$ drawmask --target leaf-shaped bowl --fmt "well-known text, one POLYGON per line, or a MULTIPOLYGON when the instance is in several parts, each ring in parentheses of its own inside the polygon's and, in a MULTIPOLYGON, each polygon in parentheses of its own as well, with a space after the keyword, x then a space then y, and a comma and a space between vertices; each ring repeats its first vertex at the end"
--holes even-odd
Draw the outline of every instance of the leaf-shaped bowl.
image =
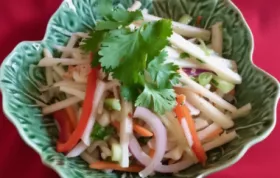
MULTIPOLYGON (((57 130, 52 119, 47 117, 43 118, 39 107, 33 102, 32 97, 37 98, 40 92, 36 89, 37 85, 46 83, 43 73, 43 69, 30 67, 31 64, 37 64, 42 57, 42 52, 43 48, 48 47, 56 56, 60 54, 53 49, 53 45, 66 45, 70 35, 75 32, 84 32, 90 30, 99 18, 96 13, 96 4, 97 0, 65 0, 50 20, 47 29, 45 37, 42 41, 34 42, 23 42, 16 46, 16 47, 4 61, 1 67, 1 72, 0 79, 3 98, 3 108, 7 117, 16 127, 24 141, 38 153, 45 164, 53 169, 62 177, 68 178, 97 177, 119 177, 121 173, 105 173, 90 169, 86 163, 79 158, 70 159, 55 151, 55 144, 57 136, 57 130)), ((238 131, 239 138, 222 147, 223 151, 219 149, 213 150, 208 154, 209 159, 205 168, 196 165, 174 176, 187 177, 203 177, 210 174, 225 168, 237 162, 246 152, 250 147, 266 138, 270 134, 274 127, 276 122, 276 104, 278 100, 278 82, 272 77, 263 71, 257 68, 252 62, 253 40, 252 34, 242 15, 236 6, 229 0, 142 0, 143 8, 147 8, 149 12, 162 17, 178 20, 184 14, 189 14, 195 18, 202 16, 201 26, 206 28, 218 21, 223 21, 224 27, 224 48, 223 55, 228 58, 233 59, 237 62, 239 72, 243 78, 243 83, 237 87, 237 105, 241 106, 251 101, 253 109, 249 116, 236 120, 235 123, 238 128, 256 123, 260 123, 253 127, 243 130, 238 131)), ((126 8, 132 5, 133 0, 114 0, 114 5, 122 8, 126 8)), ((153 177, 170 177, 170 175, 157 174, 153 177)))

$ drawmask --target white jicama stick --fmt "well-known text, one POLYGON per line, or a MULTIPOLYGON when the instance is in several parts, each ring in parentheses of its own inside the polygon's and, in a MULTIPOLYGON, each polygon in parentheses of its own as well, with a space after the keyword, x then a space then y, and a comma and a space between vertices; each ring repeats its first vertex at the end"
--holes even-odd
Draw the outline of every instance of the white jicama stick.
POLYGON ((225 133, 220 136, 212 141, 209 142, 204 144, 203 147, 205 151, 208 151, 223 145, 233 140, 237 137, 237 135, 235 131, 233 131, 229 133, 225 133))
POLYGON ((238 109, 236 112, 232 113, 232 118, 234 119, 247 116, 250 112, 252 108, 251 103, 249 103, 245 105, 238 109))
POLYGON ((62 79, 65 73, 65 71, 63 67, 59 65, 55 65, 52 67, 55 72, 56 72, 62 79))
MULTIPOLYGON (((47 84, 48 86, 53 84, 53 83, 52 68, 50 67, 46 67, 46 76, 47 84)), ((44 56, 47 57, 53 58, 51 57, 53 57, 50 51, 46 48, 44 48, 43 53, 44 51, 44 56)))
POLYGON ((100 101, 103 93, 104 93, 105 89, 105 83, 102 81, 98 80, 96 85, 97 87, 94 94, 94 100, 91 102, 93 102, 91 114, 90 118, 88 122, 85 130, 81 138, 81 140, 83 140, 85 144, 89 146, 91 142, 90 135, 92 131, 95 121, 97 114, 97 108, 100 101))
POLYGON ((209 116, 209 118, 215 122, 215 123, 219 124, 222 128, 226 129, 231 128, 234 124, 230 117, 229 117, 224 114, 203 98, 194 93, 189 91, 185 91, 184 94, 185 94, 188 101, 196 107, 203 113, 204 113, 209 116))
MULTIPOLYGON (((74 34, 73 33, 69 40, 67 45, 66 46, 66 47, 71 48, 73 48, 77 42, 78 40, 78 36, 74 34)), ((63 52, 61 56, 61 58, 63 58, 68 57, 69 53, 67 52, 63 52)))
POLYGON ((120 126, 120 143, 122 150, 122 155, 120 163, 121 167, 125 167, 124 168, 129 166, 129 143, 132 133, 132 122, 131 117, 130 119, 128 115, 131 111, 132 113, 132 104, 122 100, 122 110, 120 126))
POLYGON ((133 5, 129 8, 128 7, 128 11, 135 11, 141 8, 142 5, 140 1, 135 1, 133 5))
POLYGON ((89 164, 91 164, 98 161, 99 160, 94 159, 96 158, 91 157, 91 155, 86 152, 84 152, 80 155, 81 157, 81 158, 87 162, 89 164))
POLYGON ((62 79, 54 70, 52 73, 54 81, 56 82, 60 82, 62 79))
POLYGON ((223 79, 235 84, 239 84, 243 81, 242 80, 241 76, 230 69, 228 68, 223 67, 225 66, 220 65, 215 56, 207 56, 203 50, 198 46, 186 40, 181 36, 175 33, 173 33, 173 34, 169 39, 170 43, 177 47, 198 59, 204 62, 205 63, 204 65, 209 67, 223 79))
POLYGON ((104 110, 103 114, 97 119, 98 122, 101 126, 106 127, 110 124, 110 115, 108 111, 104 110))
POLYGON ((46 115, 54 112, 60 110, 77 103, 83 100, 75 96, 70 98, 69 98, 65 100, 55 103, 46 107, 42 108, 42 111, 43 115, 46 115))
POLYGON ((182 157, 183 153, 183 149, 180 147, 178 146, 168 152, 164 155, 164 158, 168 158, 174 160, 178 160, 182 157))
MULTIPOLYGON (((212 71, 211 67, 208 66, 200 63, 194 58, 193 57, 187 58, 184 59, 180 58, 180 54, 184 52, 178 49, 175 49, 171 47, 167 46, 164 50, 168 53, 168 62, 172 62, 182 68, 193 68, 206 69, 212 71)), ((223 58, 219 56, 215 55, 215 61, 219 63, 219 64, 231 69, 234 71, 236 71, 236 65, 235 61, 223 58)))
POLYGON ((73 95, 83 100, 85 99, 85 94, 86 96, 85 92, 83 92, 79 90, 73 88, 62 86, 60 87, 60 91, 65 92, 65 93, 73 95))
POLYGON ((206 120, 200 118, 196 118, 194 119, 196 128, 197 131, 205 128, 210 125, 209 124, 206 120))
POLYGON ((38 65, 40 67, 47 67, 54 66, 58 64, 65 65, 77 65, 86 64, 90 64, 90 59, 84 60, 79 60, 68 58, 50 58, 46 57, 41 60, 40 61, 38 65))
POLYGON ((94 141, 87 149, 88 152, 91 153, 94 151, 96 151, 94 150, 98 147, 108 147, 108 144, 104 141, 100 140, 98 141, 94 141))
POLYGON ((53 84, 53 87, 59 87, 64 86, 68 87, 73 88, 84 91, 86 90, 86 85, 82 83, 79 83, 71 81, 67 81, 63 80, 65 81, 55 82, 57 83, 53 84))
MULTIPOLYGON (((222 98, 208 90, 191 79, 190 79, 186 73, 181 70, 180 69, 180 74, 181 76, 180 81, 188 86, 185 87, 188 88, 197 93, 207 98, 214 103, 220 107, 232 112, 234 112, 237 110, 235 106, 226 101, 222 98)), ((185 90, 183 89, 185 88, 178 88, 177 86, 176 90, 181 91, 185 90)))
POLYGON ((97 112, 98 114, 102 114, 104 107, 104 102, 106 98, 109 94, 108 92, 104 92, 101 99, 99 103, 97 112))
POLYGON ((211 46, 213 50, 221 56, 222 56, 223 46, 223 32, 222 27, 223 29, 222 22, 218 22, 212 26, 212 31, 211 46))
POLYGON ((197 133, 199 138, 201 141, 205 141, 210 134, 215 132, 222 133, 223 131, 219 125, 215 123, 213 123, 206 128, 202 130, 197 133))
MULTIPOLYGON (((191 38, 199 38, 204 40, 207 41, 210 39, 210 31, 203 29, 199 28, 184 24, 173 21, 172 22, 172 27, 175 32, 183 36, 191 38)), ((162 18, 155 16, 149 14, 143 13, 144 21, 147 22, 151 22, 161 20, 162 18)), ((139 21, 135 23, 141 23, 139 21)))
POLYGON ((188 108, 190 110, 190 114, 193 116, 196 116, 200 114, 200 110, 199 110, 192 105, 188 102, 186 100, 185 104, 188 108))

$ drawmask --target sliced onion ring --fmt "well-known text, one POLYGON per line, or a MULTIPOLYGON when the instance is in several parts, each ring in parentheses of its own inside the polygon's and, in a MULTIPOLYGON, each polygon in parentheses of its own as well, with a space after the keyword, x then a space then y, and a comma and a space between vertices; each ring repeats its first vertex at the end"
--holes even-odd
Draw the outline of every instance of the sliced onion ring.
MULTIPOLYGON (((191 160, 193 159, 189 159, 187 160, 183 160, 178 162, 174 164, 168 165, 164 165, 160 164, 155 167, 155 171, 163 173, 175 173, 185 169, 189 167, 195 163, 191 160)), ((145 153, 142 150, 136 138, 132 138, 129 145, 130 149, 130 151, 138 161, 142 164, 146 166, 150 164, 152 159, 145 153)))
MULTIPOLYGON (((147 109, 142 107, 137 107, 135 112, 134 114, 134 118, 137 118, 142 120, 148 124, 151 128, 154 134, 155 138, 155 152, 153 158, 148 160, 147 164, 143 164, 147 167, 139 173, 139 177, 146 177, 153 173, 153 172, 158 165, 160 165, 165 153, 167 142, 167 135, 166 130, 161 121, 157 116, 147 109)), ((128 144, 133 147, 131 148, 132 153, 135 149, 133 149, 135 145, 133 141, 132 140, 132 144, 128 144)), ((139 152, 138 150, 139 155, 141 154, 140 150, 139 152)), ((137 158, 136 154, 133 155, 137 158)), ((140 147, 139 143, 138 146, 140 147)), ((135 137, 134 140, 136 140, 135 137)), ((140 149, 142 152, 141 148, 140 149)))

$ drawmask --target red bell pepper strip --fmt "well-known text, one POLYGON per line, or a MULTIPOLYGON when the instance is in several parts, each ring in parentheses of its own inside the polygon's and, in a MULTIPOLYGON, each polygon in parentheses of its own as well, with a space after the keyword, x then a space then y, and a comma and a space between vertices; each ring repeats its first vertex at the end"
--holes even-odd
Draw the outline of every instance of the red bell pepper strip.
POLYGON ((53 115, 54 119, 56 120, 59 125, 60 129, 58 142, 63 143, 65 143, 70 137, 73 131, 73 128, 67 117, 68 117, 67 113, 64 109, 62 110, 56 111, 53 115))
POLYGON ((181 124, 183 119, 185 119, 190 131, 192 138, 193 142, 192 149, 200 162, 204 165, 206 161, 207 157, 203 147, 200 141, 197 133, 196 130, 195 124, 193 120, 189 110, 185 104, 185 96, 183 95, 178 95, 176 99, 178 104, 177 105, 174 109, 174 113, 175 112, 180 123, 181 124))
POLYGON ((57 151, 60 152, 67 152, 73 149, 80 139, 81 138, 86 127, 92 111, 92 108, 95 90, 96 90, 96 86, 98 74, 98 70, 97 68, 93 68, 89 74, 88 77, 87 81, 86 96, 84 101, 83 106, 81 117, 79 122, 76 128, 66 143, 58 143, 57 146, 57 151))

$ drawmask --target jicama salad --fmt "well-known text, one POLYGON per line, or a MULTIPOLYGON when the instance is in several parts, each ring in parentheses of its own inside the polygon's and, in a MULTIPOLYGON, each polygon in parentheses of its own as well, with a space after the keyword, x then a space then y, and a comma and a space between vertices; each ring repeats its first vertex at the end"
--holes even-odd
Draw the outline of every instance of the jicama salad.
POLYGON ((61 53, 61 57, 55 59, 49 49, 44 49, 44 58, 39 61, 38 67, 44 67, 47 85, 40 88, 42 94, 37 102, 42 108, 43 115, 52 115, 56 123, 59 133, 56 147, 58 152, 62 153, 71 158, 79 156, 87 162, 90 168, 105 171, 137 172, 140 177, 146 177, 157 173, 176 173, 198 163, 204 167, 207 163, 207 151, 221 146, 235 139, 237 135, 234 125, 234 119, 245 116, 251 109, 250 103, 238 109, 234 106, 236 102, 235 95, 235 87, 243 81, 238 73, 236 62, 222 57, 223 45, 223 31, 222 22, 218 22, 208 29, 199 28, 201 17, 194 19, 186 13, 178 22, 150 15, 146 9, 140 11, 141 3, 137 1, 128 9, 114 8, 110 0, 98 1, 98 14, 103 17, 89 33, 77 32, 72 34, 66 46, 52 46, 61 53), (195 27, 188 24, 192 21, 196 21, 195 27))

